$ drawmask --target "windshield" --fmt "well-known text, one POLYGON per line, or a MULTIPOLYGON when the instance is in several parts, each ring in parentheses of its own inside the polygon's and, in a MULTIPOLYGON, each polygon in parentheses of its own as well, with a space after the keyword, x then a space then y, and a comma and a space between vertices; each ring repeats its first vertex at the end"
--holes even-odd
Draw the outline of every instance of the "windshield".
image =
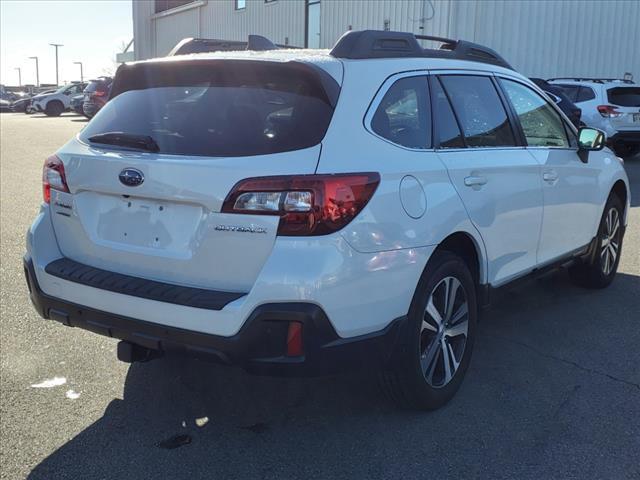
POLYGON ((81 133, 80 140, 94 144, 89 138, 108 133, 125 134, 113 139, 137 136, 152 138, 161 153, 181 155, 222 156, 250 156, 289 151, 306 148, 317 144, 322 140, 330 122, 333 109, 318 80, 289 70, 286 66, 271 67, 246 65, 241 68, 220 69, 212 72, 194 71, 182 78, 168 78, 166 83, 178 83, 178 85, 156 86, 125 91, 116 95, 96 116, 81 133))

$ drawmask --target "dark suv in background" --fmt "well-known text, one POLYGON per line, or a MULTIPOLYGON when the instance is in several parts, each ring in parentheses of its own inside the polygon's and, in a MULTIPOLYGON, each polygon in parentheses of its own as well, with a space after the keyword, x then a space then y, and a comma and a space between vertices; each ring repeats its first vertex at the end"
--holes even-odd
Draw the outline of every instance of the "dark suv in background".
POLYGON ((92 118, 108 101, 113 78, 104 76, 91 80, 83 92, 84 93, 83 112, 88 118, 92 118))
POLYGON ((549 96, 558 106, 574 125, 578 128, 581 126, 581 121, 582 111, 568 96, 562 87, 548 83, 546 80, 538 78, 530 78, 530 80, 536 84, 539 88, 549 95, 549 96))

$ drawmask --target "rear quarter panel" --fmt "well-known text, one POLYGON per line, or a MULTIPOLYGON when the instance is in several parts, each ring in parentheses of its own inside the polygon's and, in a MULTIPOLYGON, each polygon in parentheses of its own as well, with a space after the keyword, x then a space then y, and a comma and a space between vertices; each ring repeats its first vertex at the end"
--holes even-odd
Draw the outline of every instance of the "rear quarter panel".
POLYGON ((378 171, 381 178, 380 185, 365 209, 348 225, 341 231, 342 235, 355 250, 368 253, 389 251, 436 245, 440 243, 449 235, 456 232, 464 232, 472 238, 482 259, 480 279, 484 281, 486 271, 484 245, 479 234, 471 222, 457 193, 452 185, 445 167, 433 150, 417 151, 403 148, 381 139, 366 129, 364 119, 368 109, 380 87, 390 75, 401 72, 402 68, 394 70, 383 68, 384 62, 368 61, 351 61, 346 63, 342 92, 331 124, 323 142, 323 147, 317 173, 359 172, 378 171), (420 218, 412 218, 405 212, 400 197, 400 183, 407 174, 418 180, 426 198, 426 209, 420 218))

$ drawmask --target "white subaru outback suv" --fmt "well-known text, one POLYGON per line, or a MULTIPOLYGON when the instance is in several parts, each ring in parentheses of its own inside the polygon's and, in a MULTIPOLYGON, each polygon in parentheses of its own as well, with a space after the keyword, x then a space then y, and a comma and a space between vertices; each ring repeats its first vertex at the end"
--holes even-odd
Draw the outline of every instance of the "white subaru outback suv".
POLYGON ((563 88, 569 97, 582 111, 582 121, 588 126, 600 129, 607 135, 609 144, 619 156, 632 156, 640 152, 640 86, 629 80, 615 79, 556 78, 548 81, 563 88))
POLYGON ((362 31, 346 33, 331 51, 277 50, 195 54, 126 64, 116 74, 110 101, 79 134, 44 163, 44 203, 28 234, 25 270, 32 300, 40 316, 121 340, 117 356, 126 362, 148 360, 164 352, 177 351, 267 374, 302 375, 340 371, 357 365, 380 369, 381 384, 403 405, 428 409, 441 406, 455 394, 469 365, 480 307, 488 304, 494 290, 523 277, 567 264, 575 281, 588 287, 606 287, 616 274, 629 207, 628 181, 620 159, 604 148, 603 133, 586 128, 578 132, 547 96, 494 52, 477 44, 441 39, 444 49, 422 49, 415 35, 397 32, 362 31))

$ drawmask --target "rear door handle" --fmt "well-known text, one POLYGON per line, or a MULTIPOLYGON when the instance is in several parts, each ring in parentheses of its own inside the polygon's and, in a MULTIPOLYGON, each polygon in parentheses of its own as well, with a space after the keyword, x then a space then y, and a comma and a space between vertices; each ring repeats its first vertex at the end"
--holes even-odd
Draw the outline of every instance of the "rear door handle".
POLYGON ((487 182, 487 178, 483 176, 467 176, 469 177, 465 177, 464 182, 465 186, 481 186, 486 184, 487 182))
POLYGON ((558 179, 558 175, 557 172, 553 171, 548 171, 543 173, 543 180, 549 182, 554 182, 558 179))

